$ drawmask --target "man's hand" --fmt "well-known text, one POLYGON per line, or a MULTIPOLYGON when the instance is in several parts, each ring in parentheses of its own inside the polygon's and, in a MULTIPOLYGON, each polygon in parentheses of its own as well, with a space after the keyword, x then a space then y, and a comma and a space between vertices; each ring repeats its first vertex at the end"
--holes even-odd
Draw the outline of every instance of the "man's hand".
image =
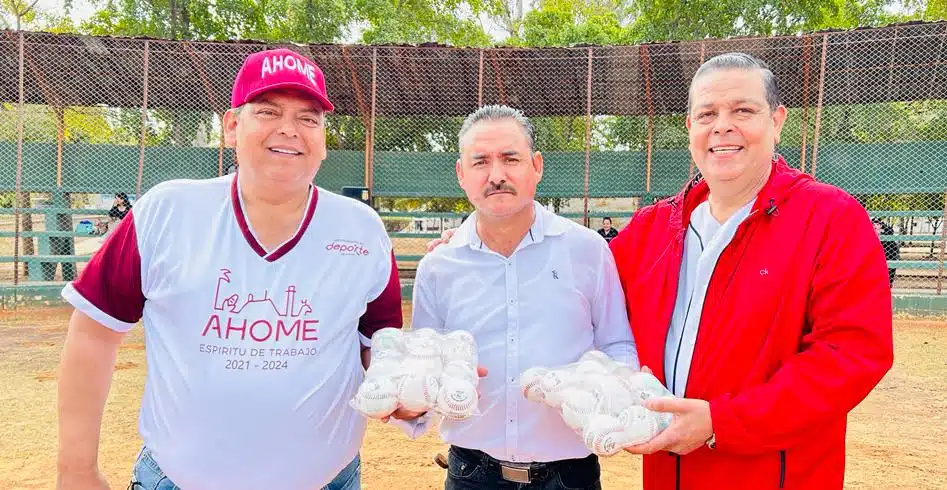
POLYGON ((57 480, 56 490, 111 490, 106 480, 97 470, 76 472, 60 470, 57 480))
POLYGON ((422 416, 427 412, 417 412, 409 411, 399 406, 393 413, 388 416, 384 417, 380 419, 383 423, 387 423, 391 418, 408 421, 422 416))
POLYGON ((430 252, 440 245, 448 243, 449 241, 456 231, 456 227, 451 229, 447 229, 443 231, 440 238, 435 239, 428 242, 426 251, 430 252))
POLYGON ((697 399, 679 398, 666 397, 647 400, 644 408, 658 412, 670 413, 674 416, 670 426, 650 441, 639 445, 629 447, 625 450, 634 454, 650 454, 660 451, 667 451, 681 455, 686 455, 702 446, 713 434, 713 429, 709 402, 697 399))

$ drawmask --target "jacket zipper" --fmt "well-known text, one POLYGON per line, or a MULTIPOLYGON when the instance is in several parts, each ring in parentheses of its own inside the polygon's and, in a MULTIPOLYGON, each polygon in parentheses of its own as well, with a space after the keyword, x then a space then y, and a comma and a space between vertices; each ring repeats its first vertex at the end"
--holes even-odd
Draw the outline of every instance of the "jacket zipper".
MULTIPOLYGON (((693 302, 693 292, 691 290, 683 322, 684 327, 681 332, 676 351, 670 384, 671 386, 670 391, 676 394, 676 377, 683 338, 686 331, 686 327, 693 302)), ((758 209, 750 213, 744 220, 739 227, 743 226, 758 214, 758 209)), ((732 243, 732 238, 721 252, 721 256, 725 253, 732 243)), ((685 230, 685 244, 682 246, 684 255, 686 255, 686 236, 689 230, 685 230)), ((704 249, 702 239, 695 229, 695 233, 701 241, 701 253, 704 249)), ((714 270, 711 274, 710 279, 712 280, 714 272, 716 271, 716 264, 714 270)), ((727 282, 727 288, 732 277, 732 273, 727 282)), ((679 273, 678 284, 678 288, 680 288, 680 275, 679 273)), ((736 267, 733 268, 735 272, 736 267)))
POLYGON ((684 329, 683 327, 679 338, 676 352, 674 362, 671 381, 671 389, 670 391, 676 395, 676 377, 683 339, 686 329, 687 322, 693 301, 693 292, 691 292, 683 322, 684 329))
POLYGON ((675 486, 676 490, 680 490, 681 486, 681 456, 676 454, 675 453, 676 461, 676 471, 675 486))
POLYGON ((785 450, 780 450, 780 469, 779 488, 782 489, 785 487, 786 469, 786 460, 787 458, 785 450))

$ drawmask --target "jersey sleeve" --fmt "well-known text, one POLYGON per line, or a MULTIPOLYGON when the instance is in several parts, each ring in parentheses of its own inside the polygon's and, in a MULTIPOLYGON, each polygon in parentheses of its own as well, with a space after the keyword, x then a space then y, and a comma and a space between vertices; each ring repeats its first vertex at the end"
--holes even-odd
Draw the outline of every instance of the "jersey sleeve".
POLYGON ((142 317, 145 299, 142 289, 141 268, 141 258, 139 249, 133 212, 129 210, 128 214, 119 222, 83 270, 76 280, 66 285, 61 294, 63 298, 78 310, 110 329, 120 332, 125 332, 131 329, 142 317))
POLYGON ((370 340, 374 332, 387 327, 402 328, 403 324, 401 305, 400 280, 393 250, 390 254, 390 265, 385 268, 387 273, 382 273, 387 281, 379 295, 368 303, 366 310, 359 320, 359 332, 363 345, 370 347, 370 340))

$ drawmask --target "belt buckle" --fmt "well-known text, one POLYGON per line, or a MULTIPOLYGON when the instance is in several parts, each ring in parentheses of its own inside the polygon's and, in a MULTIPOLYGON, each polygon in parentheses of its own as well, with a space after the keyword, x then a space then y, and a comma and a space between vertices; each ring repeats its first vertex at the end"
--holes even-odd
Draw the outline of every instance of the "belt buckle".
POLYGON ((501 475, 503 479, 511 482, 527 484, 531 482, 528 467, 524 468, 508 466, 501 463, 501 475))

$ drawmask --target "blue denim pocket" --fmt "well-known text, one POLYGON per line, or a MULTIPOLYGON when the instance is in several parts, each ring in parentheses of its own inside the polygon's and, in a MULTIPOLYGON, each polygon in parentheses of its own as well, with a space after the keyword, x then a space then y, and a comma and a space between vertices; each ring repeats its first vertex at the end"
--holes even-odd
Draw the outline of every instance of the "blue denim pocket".
POLYGON ((347 465, 329 484, 324 487, 324 490, 360 490, 360 456, 356 455, 352 462, 347 465))
POLYGON ((149 449, 145 446, 140 452, 133 471, 132 480, 128 486, 128 490, 180 490, 163 472, 153 458, 149 449))

